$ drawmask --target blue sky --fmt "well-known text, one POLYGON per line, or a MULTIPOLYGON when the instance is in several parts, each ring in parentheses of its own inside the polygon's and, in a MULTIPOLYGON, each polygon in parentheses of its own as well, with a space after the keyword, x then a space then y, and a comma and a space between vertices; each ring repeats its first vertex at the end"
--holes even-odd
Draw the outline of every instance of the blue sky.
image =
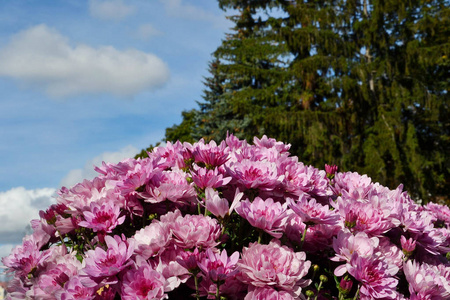
POLYGON ((93 176, 92 164, 100 164, 102 160, 113 162, 132 156, 143 148, 162 140, 166 128, 181 121, 181 111, 197 107, 196 101, 201 100, 204 76, 208 76, 207 68, 213 51, 218 47, 232 25, 214 0, 63 0, 59 1, 41 0, 1 0, 0 6, 0 217, 2 224, 0 231, 0 257, 22 240, 26 225, 31 218, 37 218, 37 213, 55 200, 51 197, 61 185, 71 186, 84 178, 93 176))

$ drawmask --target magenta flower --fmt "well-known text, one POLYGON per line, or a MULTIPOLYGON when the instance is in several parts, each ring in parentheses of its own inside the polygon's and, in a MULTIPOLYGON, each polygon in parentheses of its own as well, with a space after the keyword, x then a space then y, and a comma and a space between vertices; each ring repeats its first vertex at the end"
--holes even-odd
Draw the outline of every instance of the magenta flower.
POLYGON ((194 169, 191 172, 191 176, 193 181, 197 186, 197 187, 201 189, 210 188, 218 188, 227 185, 231 181, 232 177, 224 177, 219 171, 217 167, 212 170, 209 170, 205 168, 200 168, 194 165, 194 169))
POLYGON ((15 271, 16 276, 26 276, 46 260, 51 254, 51 250, 40 252, 38 247, 33 237, 34 236, 27 236, 23 238, 23 244, 15 247, 12 251, 10 255, 2 258, 2 261, 5 266, 11 269, 10 271, 15 271))
POLYGON ((259 189, 265 191, 272 190, 276 188, 282 181, 284 179, 284 175, 278 175, 276 164, 272 162, 264 161, 254 161, 247 159, 241 160, 243 161, 233 163, 232 165, 226 167, 227 171, 233 178, 238 184, 248 189, 259 189))
POLYGON ((122 287, 121 292, 122 299, 127 300, 164 299, 168 299, 168 295, 165 293, 166 279, 158 272, 153 269, 146 263, 144 263, 136 269, 132 269, 127 271, 123 277, 122 287))
POLYGON ((299 296, 301 292, 301 288, 309 285, 310 281, 302 279, 308 272, 311 262, 306 260, 306 254, 303 252, 295 252, 287 246, 281 246, 279 240, 273 240, 267 245, 253 243, 243 249, 241 258, 238 264, 238 268, 241 273, 241 281, 247 284, 257 287, 266 287, 270 286, 299 296))
POLYGON ((329 205, 324 205, 317 203, 315 199, 308 200, 307 194, 302 194, 297 201, 290 198, 287 199, 287 204, 288 202, 290 208, 301 217, 303 223, 310 225, 318 224, 335 225, 337 224, 340 218, 339 214, 334 211, 330 210, 329 205))
POLYGON ((403 253, 407 256, 410 256, 415 249, 416 247, 416 241, 411 238, 410 238, 407 240, 405 236, 402 235, 400 239, 401 244, 403 253))
POLYGON ((415 261, 409 260, 403 264, 403 268, 406 279, 409 284, 409 291, 413 300, 426 299, 450 299, 450 267, 442 265, 434 266, 424 263, 420 264, 415 261))
POLYGON ((93 250, 87 251, 85 261, 86 265, 83 270, 85 273, 93 278, 100 278, 113 276, 117 274, 131 263, 129 259, 133 253, 134 249, 134 245, 131 239, 129 244, 125 239, 118 236, 112 237, 108 235, 104 238, 108 249, 105 250, 98 246, 93 250))
POLYGON ((236 208, 236 212, 242 217, 246 219, 251 225, 264 231, 276 238, 281 238, 282 234, 283 234, 282 229, 287 220, 287 204, 282 204, 278 202, 274 202, 272 198, 264 200, 257 196, 251 203, 247 198, 247 200, 240 202, 236 208))
POLYGON ((331 176, 335 175, 336 171, 337 173, 338 167, 337 165, 331 165, 325 164, 325 170, 327 174, 327 176, 331 176))
POLYGON ((214 168, 222 165, 229 159, 228 150, 224 141, 218 146, 214 140, 210 141, 209 144, 205 144, 203 139, 193 145, 191 150, 195 162, 199 165, 203 165, 209 168, 214 168))
POLYGON ((83 214, 85 220, 78 223, 79 226, 93 229, 95 233, 98 232, 111 233, 113 229, 124 222, 125 216, 118 217, 121 213, 120 207, 116 205, 110 201, 105 201, 100 204, 93 202, 90 205, 90 211, 84 211, 83 214))
POLYGON ((220 252, 215 252, 210 248, 206 250, 205 256, 198 264, 198 266, 208 279, 215 283, 224 281, 228 276, 232 276, 237 273, 236 264, 239 259, 239 252, 234 252, 229 258, 225 249, 220 252))
POLYGON ((397 295, 396 288, 398 284, 398 279, 394 278, 400 268, 392 265, 389 265, 383 261, 378 259, 362 257, 355 253, 354 253, 349 263, 347 263, 347 269, 350 275, 352 275, 361 284, 360 291, 361 296, 369 297, 367 299, 397 299, 397 295))
POLYGON ((204 247, 208 248, 213 247, 219 244, 218 240, 221 234, 221 229, 216 220, 207 216, 197 215, 187 215, 183 217, 180 216, 175 219, 173 223, 168 223, 169 228, 172 230, 175 244, 185 249, 192 249, 196 247, 204 247))

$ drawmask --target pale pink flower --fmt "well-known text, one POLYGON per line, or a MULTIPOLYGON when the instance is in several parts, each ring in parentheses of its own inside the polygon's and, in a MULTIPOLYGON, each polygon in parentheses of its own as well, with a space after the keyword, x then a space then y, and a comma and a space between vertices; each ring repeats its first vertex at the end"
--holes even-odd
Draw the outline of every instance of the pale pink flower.
POLYGON ((120 216, 121 212, 120 207, 116 205, 110 201, 105 201, 100 204, 93 201, 90 205, 90 211, 87 210, 83 212, 84 221, 78 223, 79 226, 93 229, 94 232, 98 232, 111 233, 113 229, 124 222, 126 216, 120 216))
POLYGON ((236 211, 239 215, 247 220, 251 225, 264 231, 276 238, 281 238, 282 234, 283 234, 282 229, 287 220, 287 203, 283 204, 276 202, 271 198, 264 200, 257 196, 251 203, 248 199, 239 203, 236 207, 236 211))
POLYGON ((95 293, 95 289, 91 287, 87 287, 82 284, 79 276, 74 276, 70 278, 68 282, 64 284, 64 290, 59 292, 57 295, 60 295, 57 297, 63 300, 89 300, 93 298, 93 294, 95 293))
POLYGON ((187 215, 183 217, 179 216, 173 222, 168 224, 173 233, 173 240, 175 244, 185 249, 192 249, 196 247, 204 247, 208 248, 213 247, 219 244, 219 238, 221 234, 221 229, 216 220, 209 217, 210 216, 194 215, 187 215))
POLYGON ((93 250, 86 251, 85 261, 86 265, 83 270, 85 273, 93 278, 100 278, 112 276, 117 274, 125 268, 132 262, 129 260, 134 250, 134 245, 131 239, 129 244, 125 239, 118 236, 111 237, 108 234, 105 238, 107 249, 105 250, 98 246, 93 250))
POLYGON ((409 260, 403 264, 403 269, 406 279, 409 284, 409 291, 413 300, 426 299, 450 299, 450 267, 441 265, 439 266, 433 266, 426 263, 420 264, 415 261, 409 260))
POLYGON ((168 299, 168 296, 165 292, 166 280, 163 275, 151 268, 147 263, 144 263, 136 269, 129 270, 124 274, 122 283, 121 294, 123 300, 153 299, 157 300, 162 299, 168 299))
POLYGON ((398 272, 399 268, 393 265, 389 265, 382 260, 374 258, 369 258, 360 256, 356 253, 353 253, 351 260, 347 264, 347 272, 361 283, 360 290, 361 297, 366 297, 369 299, 396 299, 398 295, 396 289, 399 280, 394 277, 398 272))
POLYGON ((185 160, 186 160, 184 156, 186 151, 182 143, 178 141, 174 143, 167 141, 165 147, 155 147, 151 153, 148 153, 150 157, 158 161, 158 168, 163 169, 171 168, 175 166, 180 169, 185 167, 185 160))
POLYGON ((450 227, 450 209, 448 206, 435 203, 431 202, 429 202, 424 208, 435 216, 437 222, 438 221, 442 223, 443 226, 445 224, 449 229, 450 227))
POLYGON ((341 217, 342 225, 352 232, 364 232, 371 236, 378 236, 388 231, 392 228, 396 226, 393 222, 389 212, 374 207, 369 203, 361 202, 348 198, 338 197, 337 201, 338 211, 341 217))
POLYGON ((281 290, 279 291, 271 287, 256 287, 250 286, 249 289, 248 293, 245 297, 244 300, 290 300, 301 299, 286 291, 281 290))
POLYGON ((342 195, 345 190, 355 200, 365 198, 372 188, 373 184, 371 178, 366 175, 361 175, 355 172, 347 172, 345 173, 339 172, 335 174, 334 181, 334 188, 337 194, 338 195, 342 195))
POLYGON ((303 252, 295 252, 287 246, 281 246, 279 240, 273 240, 268 245, 253 243, 243 249, 241 258, 238 264, 238 268, 241 273, 241 281, 247 284, 257 287, 265 287, 269 286, 292 293, 299 297, 302 288, 308 285, 310 281, 302 279, 308 272, 311 262, 306 260, 306 254, 303 252))
POLYGON ((265 135, 263 135, 260 140, 256 137, 253 138, 253 143, 258 146, 260 147, 269 148, 274 148, 280 153, 284 153, 288 152, 291 146, 290 144, 285 144, 282 142, 277 141, 273 138, 269 138, 265 135))
POLYGON ((196 201, 196 192, 192 183, 187 182, 187 174, 180 170, 173 170, 171 171, 164 171, 151 179, 145 188, 145 192, 140 193, 139 195, 144 198, 146 202, 153 203, 158 203, 167 200, 174 202, 187 203, 196 201))
POLYGON ((226 216, 231 214, 235 207, 239 202, 243 195, 243 193, 239 193, 239 189, 237 189, 233 200, 230 207, 229 201, 225 198, 221 198, 218 192, 211 188, 205 188, 205 195, 206 209, 211 212, 214 216, 222 218, 226 216))
POLYGON ((331 210, 328 205, 324 205, 317 203, 315 199, 309 199, 308 201, 308 197, 305 193, 301 195, 297 201, 291 198, 286 199, 288 204, 290 208, 301 217, 303 223, 310 225, 319 224, 336 225, 340 218, 339 214, 335 211, 331 210))
MULTIPOLYGON (((373 256, 375 250, 378 246, 379 242, 379 239, 375 237, 369 238, 367 234, 363 232, 359 232, 354 235, 350 232, 340 231, 337 236, 337 237, 333 239, 333 248, 336 253, 334 257, 329 259, 336 261, 341 261, 350 262, 351 258, 355 253, 359 256, 365 258, 369 258, 373 256)), ((347 271, 347 266, 348 265, 344 264, 337 267, 334 272, 335 276, 340 276, 344 275, 347 271)))
POLYGON ((279 173, 284 175, 283 188, 287 193, 288 196, 301 196, 304 192, 319 200, 324 200, 320 202, 328 202, 328 198, 333 194, 329 186, 325 171, 316 168, 312 166, 305 166, 303 163, 299 162, 297 157, 284 157, 277 162, 279 173))
POLYGON ((162 253, 165 249, 165 248, 171 240, 171 234, 170 230, 165 223, 163 223, 157 220, 153 220, 151 224, 137 231, 133 237, 135 245, 135 253, 136 253, 142 256, 146 259, 162 253))

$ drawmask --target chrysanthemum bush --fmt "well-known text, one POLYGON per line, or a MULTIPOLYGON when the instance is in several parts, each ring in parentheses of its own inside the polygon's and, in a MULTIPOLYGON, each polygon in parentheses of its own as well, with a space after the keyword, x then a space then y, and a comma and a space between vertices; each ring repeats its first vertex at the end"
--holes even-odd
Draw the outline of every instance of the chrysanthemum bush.
POLYGON ((25 237, 22 245, 15 248, 3 261, 14 276, 8 287, 9 299, 322 299, 450 299, 450 266, 448 258, 450 242, 450 208, 437 204, 417 205, 400 186, 393 191, 373 181, 365 175, 337 172, 337 166, 325 166, 325 171, 305 165, 289 154, 289 145, 264 136, 250 144, 231 135, 219 145, 201 140, 193 145, 179 142, 156 148, 145 159, 128 159, 116 164, 104 163, 96 168, 98 177, 59 191, 56 204, 41 212, 40 219, 32 221, 33 234, 25 237))

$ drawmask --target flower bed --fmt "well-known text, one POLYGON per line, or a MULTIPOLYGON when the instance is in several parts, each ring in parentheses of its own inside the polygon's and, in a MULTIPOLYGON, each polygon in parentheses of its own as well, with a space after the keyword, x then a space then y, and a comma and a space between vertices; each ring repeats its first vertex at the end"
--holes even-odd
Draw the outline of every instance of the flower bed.
POLYGON ((450 211, 448 207, 432 203, 423 207, 413 202, 401 186, 393 190, 372 182, 369 177, 355 173, 340 173, 335 166, 321 170, 304 164, 288 154, 289 146, 266 137, 255 138, 252 145, 230 136, 218 146, 215 142, 177 143, 156 148, 144 159, 129 159, 116 164, 105 164, 95 168, 100 175, 92 180, 86 180, 69 189, 64 187, 59 191, 56 204, 40 213, 40 219, 31 221, 34 234, 24 237, 23 244, 2 260, 14 277, 7 288, 11 299, 202 299, 450 299, 450 266, 448 258, 450 242, 450 211))

